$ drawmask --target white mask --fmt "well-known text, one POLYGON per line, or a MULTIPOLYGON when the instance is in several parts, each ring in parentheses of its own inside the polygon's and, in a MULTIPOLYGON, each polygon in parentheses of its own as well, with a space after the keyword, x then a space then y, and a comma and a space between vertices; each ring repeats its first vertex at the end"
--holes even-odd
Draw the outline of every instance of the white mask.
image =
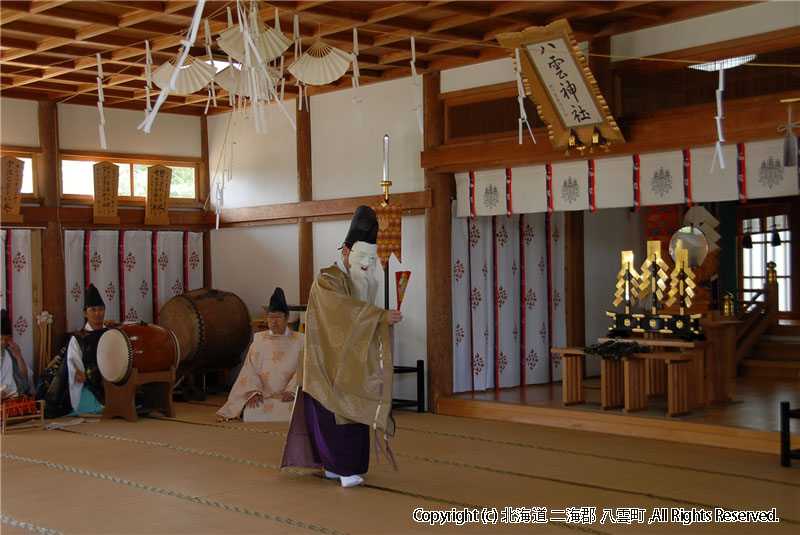
POLYGON ((353 246, 349 255, 350 271, 350 277, 354 287, 355 295, 360 300, 372 303, 377 291, 377 280, 374 273, 377 257, 377 245, 364 242, 356 242, 353 246))

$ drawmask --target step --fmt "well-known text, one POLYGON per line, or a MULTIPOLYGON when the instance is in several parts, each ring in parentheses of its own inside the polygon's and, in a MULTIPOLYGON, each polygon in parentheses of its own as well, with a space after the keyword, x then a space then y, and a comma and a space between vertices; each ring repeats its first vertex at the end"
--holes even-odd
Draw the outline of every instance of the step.
POLYGON ((772 326, 767 330, 766 335, 788 336, 800 338, 800 324, 781 324, 772 326))
POLYGON ((763 360, 777 360, 800 361, 800 341, 796 342, 792 341, 769 339, 762 337, 753 347, 750 352, 750 357, 763 360))
POLYGON ((800 361, 765 360, 761 359, 746 358, 739 363, 739 377, 755 377, 779 379, 794 380, 800 381, 800 361))

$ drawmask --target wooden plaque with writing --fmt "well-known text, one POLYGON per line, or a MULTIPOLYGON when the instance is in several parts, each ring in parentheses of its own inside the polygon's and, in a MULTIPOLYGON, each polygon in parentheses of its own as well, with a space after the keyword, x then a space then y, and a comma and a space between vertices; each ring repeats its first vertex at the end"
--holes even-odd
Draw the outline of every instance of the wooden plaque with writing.
POLYGON ((497 40, 514 59, 518 48, 525 93, 537 104, 537 112, 548 127, 548 132, 554 149, 563 150, 569 146, 570 132, 574 130, 578 138, 588 147, 592 145, 595 128, 608 143, 621 144, 625 141, 604 99, 566 20, 560 19, 544 27, 532 27, 519 32, 502 33, 497 36, 497 40))
POLYGON ((104 161, 93 165, 94 183, 93 223, 105 223, 118 224, 120 220, 117 214, 118 204, 119 167, 111 162, 104 161))
POLYGON ((9 156, 3 156, 0 160, 0 165, 2 168, 2 187, 1 191, 2 205, 2 210, 0 219, 4 222, 23 222, 23 217, 20 213, 21 194, 20 192, 22 184, 23 162, 15 157, 9 156))
POLYGON ((161 165, 156 165, 148 168, 148 176, 147 199, 145 218, 145 224, 150 225, 169 225, 168 208, 172 170, 165 166, 161 165))

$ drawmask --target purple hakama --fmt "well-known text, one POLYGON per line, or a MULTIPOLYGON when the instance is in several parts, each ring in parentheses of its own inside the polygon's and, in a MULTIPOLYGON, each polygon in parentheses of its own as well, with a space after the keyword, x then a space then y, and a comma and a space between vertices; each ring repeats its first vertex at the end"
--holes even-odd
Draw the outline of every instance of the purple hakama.
POLYGON ((369 465, 370 431, 369 426, 359 423, 339 425, 335 423, 335 415, 310 395, 303 392, 305 404, 305 414, 309 438, 314 460, 321 463, 324 469, 342 476, 348 476, 367 473, 369 465))

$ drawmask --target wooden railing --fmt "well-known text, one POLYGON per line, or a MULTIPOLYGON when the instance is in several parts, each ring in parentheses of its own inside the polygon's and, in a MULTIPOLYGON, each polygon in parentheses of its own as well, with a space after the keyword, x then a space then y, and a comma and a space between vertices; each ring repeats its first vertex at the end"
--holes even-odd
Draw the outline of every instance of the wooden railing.
POLYGON ((764 289, 755 291, 751 299, 738 302, 740 312, 735 318, 739 323, 736 328, 736 350, 734 362, 738 365, 742 358, 749 353, 762 335, 772 326, 778 324, 778 286, 774 263, 770 261, 767 265, 767 278, 764 289))

